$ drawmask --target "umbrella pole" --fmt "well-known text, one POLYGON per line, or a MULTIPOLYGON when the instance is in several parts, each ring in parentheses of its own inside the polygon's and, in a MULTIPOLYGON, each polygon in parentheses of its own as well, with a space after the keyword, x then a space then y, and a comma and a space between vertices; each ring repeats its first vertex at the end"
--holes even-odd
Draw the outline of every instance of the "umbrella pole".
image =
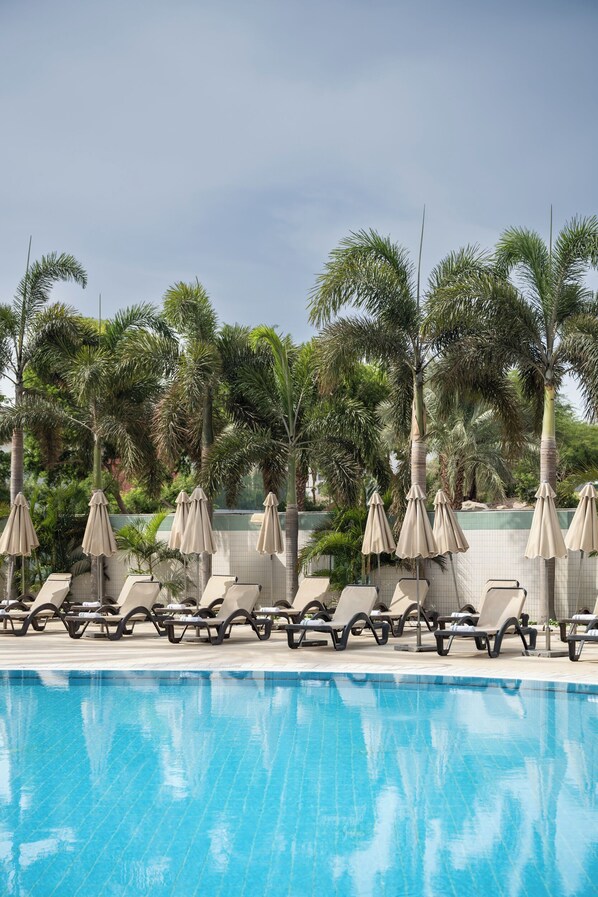
POLYGON ((103 602, 103 560, 102 556, 98 556, 96 561, 97 565, 98 587, 98 595, 100 606, 102 606, 103 602))
POLYGON ((580 599, 582 584, 582 569, 584 557, 584 552, 582 549, 580 552, 579 577, 578 575, 578 595, 576 601, 576 607, 580 607, 580 599))
POLYGON ((23 554, 22 559, 22 574, 21 593, 23 597, 26 593, 26 564, 25 557, 23 554))
POLYGON ((381 591, 381 571, 380 554, 377 555, 378 571, 378 585, 379 595, 381 591))
POLYGON ((459 601, 459 593, 453 556, 452 552, 449 552, 449 556, 451 567, 452 574, 457 602, 457 610, 460 606, 459 601))
POLYGON ((273 553, 270 556, 270 603, 274 605, 273 575, 273 553))
POLYGON ((544 603, 545 629, 545 649, 548 653, 551 649, 551 641, 550 618, 548 588, 548 561, 544 560, 542 567, 542 583, 544 603))
POLYGON ((420 600, 419 577, 419 558, 416 558, 416 590, 417 612, 417 621, 416 644, 418 648, 421 647, 421 612, 420 600))
POLYGON ((199 611, 199 606, 201 603, 201 587, 200 583, 201 579, 201 555, 197 554, 197 608, 199 611))

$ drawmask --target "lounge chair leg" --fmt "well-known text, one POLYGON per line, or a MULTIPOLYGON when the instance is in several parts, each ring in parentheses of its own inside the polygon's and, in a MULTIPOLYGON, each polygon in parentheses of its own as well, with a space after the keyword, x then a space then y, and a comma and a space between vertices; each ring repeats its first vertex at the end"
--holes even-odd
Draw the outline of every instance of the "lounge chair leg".
POLYGON ((584 643, 583 641, 579 641, 579 648, 577 648, 577 643, 570 641, 568 643, 569 659, 574 662, 578 661, 582 651, 584 643))

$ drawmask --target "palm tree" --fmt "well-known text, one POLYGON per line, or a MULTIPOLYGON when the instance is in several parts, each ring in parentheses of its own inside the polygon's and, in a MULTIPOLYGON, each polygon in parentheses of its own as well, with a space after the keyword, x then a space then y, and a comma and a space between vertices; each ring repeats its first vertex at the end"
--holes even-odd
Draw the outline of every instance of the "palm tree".
POLYGON ((457 398, 450 402, 433 394, 429 399, 431 422, 429 433, 430 447, 437 457, 440 486, 450 499, 453 507, 459 510, 464 499, 477 500, 479 492, 487 493, 492 498, 504 498, 506 485, 510 478, 508 454, 500 424, 494 412, 486 403, 457 398))
MULTIPOLYGON (((214 405, 222 371, 221 344, 222 336, 215 311, 206 291, 197 278, 193 283, 178 282, 166 291, 163 301, 163 317, 178 335, 179 348, 173 361, 171 372, 154 412, 154 436, 160 458, 172 468, 176 468, 182 457, 188 458, 199 471, 207 463, 214 440, 215 426, 214 405)), ((205 553, 202 559, 202 576, 204 588, 211 574, 211 556, 205 553)), ((210 500, 209 511, 212 518, 212 504, 210 500)))
POLYGON ((588 411, 593 415, 598 411, 598 303, 584 282, 588 268, 598 266, 598 217, 573 219, 565 225, 553 243, 552 232, 548 245, 537 232, 524 228, 509 228, 502 234, 496 247, 493 270, 466 272, 435 292, 433 313, 435 340, 448 346, 452 365, 471 370, 482 368, 506 371, 514 367, 518 372, 525 396, 534 403, 537 421, 541 424, 540 479, 555 488, 557 455, 555 428, 555 400, 566 372, 576 379, 585 397, 588 411))
MULTIPOLYGON (((361 231, 349 235, 332 253, 312 292, 310 302, 310 322, 325 328, 319 339, 323 367, 329 377, 347 371, 356 360, 365 359, 380 363, 388 374, 395 433, 410 429, 410 452, 411 482, 426 490, 427 423, 424 390, 430 367, 442 354, 443 346, 429 330, 429 310, 436 292, 468 273, 484 271, 488 258, 475 247, 467 247, 449 255, 433 269, 424 294, 420 288, 419 264, 416 269, 404 248, 373 231, 361 231), (337 317, 340 310, 349 305, 361 313, 346 317, 337 317)), ((493 384, 493 403, 505 420, 512 421, 514 413, 514 393, 509 383, 504 379, 493 384)), ((479 390, 484 384, 463 374, 453 382, 453 387, 462 382, 470 390, 479 390)), ((442 367, 436 364, 437 375, 442 374, 442 367)))
POLYGON ((286 547, 287 597, 292 599, 297 589, 298 525, 297 487, 299 467, 308 460, 325 476, 330 493, 351 502, 357 498, 364 470, 368 464, 383 468, 377 437, 378 429, 374 410, 358 399, 323 398, 319 395, 313 345, 295 347, 288 336, 283 337, 270 327, 264 326, 255 329, 248 337, 248 352, 242 350, 239 357, 242 361, 229 370, 229 410, 232 420, 216 439, 204 476, 206 485, 214 492, 223 486, 227 489, 229 501, 233 501, 243 476, 257 465, 263 472, 265 489, 279 493, 286 479, 285 543, 286 547))
MULTIPOLYGON (((0 365, 14 387, 14 408, 19 408, 26 394, 25 376, 30 366, 33 354, 40 346, 41 312, 45 310, 44 328, 46 337, 57 340, 72 327, 72 320, 64 306, 58 304, 47 308, 52 288, 58 282, 74 281, 84 288, 87 282, 86 271, 72 255, 51 253, 30 264, 31 239, 30 241, 25 274, 18 285, 12 304, 0 306, 0 365)), ((23 429, 17 426, 12 433, 11 470, 11 502, 23 488, 24 462, 23 429)))
MULTIPOLYGON (((585 397, 588 412, 593 416, 598 412, 598 302, 586 285, 585 278, 589 268, 598 266, 598 217, 572 218, 552 241, 552 212, 548 245, 537 232, 524 228, 510 228, 503 232, 496 247, 493 270, 465 273, 437 292, 434 301, 434 334, 437 341, 448 347, 447 355, 453 370, 473 371, 480 368, 506 372, 513 368, 518 372, 525 396, 534 403, 537 426, 541 429, 540 454, 540 479, 556 489, 557 453, 555 422, 555 402, 565 374, 569 373, 578 383, 585 397)), ((554 615, 555 563, 548 561, 546 585, 550 615, 554 615)))
MULTIPOLYGON (((104 324, 101 333, 95 323, 80 318, 70 321, 72 335, 76 330, 77 336, 61 343, 40 339, 33 345, 30 362, 32 371, 46 388, 25 394, 18 406, 6 412, 0 421, 0 435, 11 428, 27 428, 34 432, 70 433, 93 458, 93 484, 95 489, 102 488, 102 469, 118 465, 126 475, 140 477, 150 489, 157 485, 159 477, 158 463, 151 435, 151 422, 154 405, 161 387, 163 367, 171 356, 173 339, 169 328, 150 305, 140 304, 124 309, 104 324)), ((40 333, 46 333, 45 313, 41 313, 40 333)), ((95 562, 92 566, 92 577, 98 576, 98 567, 95 562)))
POLYGON ((182 572, 172 572, 170 565, 173 560, 181 561, 179 552, 169 548, 167 543, 158 537, 159 528, 169 512, 165 511, 154 514, 149 521, 145 521, 141 518, 136 518, 123 526, 116 533, 117 548, 125 554, 125 560, 129 563, 133 560, 135 565, 130 572, 136 574, 149 574, 160 573, 158 577, 164 589, 174 597, 183 592, 184 580, 182 572))

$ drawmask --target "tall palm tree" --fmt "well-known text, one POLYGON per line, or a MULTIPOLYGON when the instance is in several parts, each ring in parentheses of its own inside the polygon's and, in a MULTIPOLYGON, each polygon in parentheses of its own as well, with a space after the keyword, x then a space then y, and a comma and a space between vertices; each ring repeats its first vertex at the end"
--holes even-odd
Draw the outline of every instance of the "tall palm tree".
MULTIPOLYGON (((154 413, 154 436, 160 457, 170 468, 176 468, 182 457, 188 458, 199 471, 207 462, 214 442, 215 426, 215 403, 222 373, 221 345, 222 335, 214 308, 206 291, 197 278, 193 283, 177 282, 166 291, 163 301, 163 317, 176 333, 179 343, 170 373, 154 413)), ((211 574, 212 556, 204 554, 202 560, 202 576, 204 588, 211 574)), ((212 518, 212 502, 209 501, 209 513, 212 518)))
MULTIPOLYGON (((31 263, 30 258, 31 244, 30 240, 25 274, 18 285, 12 304, 0 306, 0 363, 7 377, 14 386, 14 407, 18 409, 26 394, 25 377, 30 365, 34 349, 39 349, 41 312, 45 310, 44 329, 48 338, 59 339, 62 331, 68 331, 73 323, 61 304, 47 308, 52 288, 58 282, 74 281, 84 288, 87 283, 87 274, 80 264, 72 255, 51 253, 31 263)), ((11 502, 23 488, 24 462, 23 429, 17 426, 12 433, 11 466, 11 502)))
POLYGON ((588 412, 593 415, 598 411, 598 302, 584 281, 589 267, 598 267, 598 217, 573 219, 564 226, 554 242, 551 235, 548 245, 537 232, 524 228, 510 228, 503 232, 496 246, 493 268, 480 272, 469 272, 442 287, 434 297, 434 338, 449 346, 452 364, 470 369, 491 366, 496 370, 517 369, 525 396, 534 403, 537 420, 541 425, 540 479, 555 488, 557 452, 555 429, 555 401, 566 372, 576 379, 586 400, 588 412))
MULTIPOLYGON (((19 405, 5 413, 0 420, 0 435, 10 428, 27 428, 34 432, 68 432, 81 442, 82 450, 93 457, 93 488, 102 488, 102 469, 115 461, 125 474, 142 478, 150 488, 157 482, 157 459, 150 432, 153 407, 160 390, 164 362, 171 357, 173 338, 167 325, 149 304, 139 304, 123 310, 104 323, 101 333, 95 323, 80 318, 70 322, 79 337, 53 343, 42 339, 33 345, 30 364, 40 383, 49 387, 25 394, 19 405)), ((44 334, 47 321, 41 312, 40 333, 44 334)), ((99 572, 94 562, 92 572, 95 578, 99 572)))
POLYGON ((374 409, 357 399, 320 398, 312 344, 296 347, 288 336, 282 336, 269 326, 255 328, 247 339, 250 352, 241 352, 239 363, 229 370, 229 410, 231 422, 216 439, 204 474, 206 484, 213 492, 224 485, 232 501, 243 476, 257 465, 263 473, 265 488, 279 493, 286 479, 285 543, 286 547, 287 597, 292 599, 297 589, 298 525, 297 488, 298 470, 303 458, 308 457, 324 476, 331 493, 350 502, 356 500, 365 465, 377 463, 380 470, 383 466, 377 438, 378 428, 374 409))
MULTIPOLYGON (((454 370, 474 370, 479 367, 497 370, 517 369, 526 396, 535 406, 538 427, 541 431, 540 452, 540 480, 556 488, 557 454, 555 423, 555 400, 567 372, 577 381, 585 398, 588 412, 594 417, 598 411, 598 303, 585 282, 588 269, 598 266, 598 217, 572 218, 552 241, 552 215, 548 245, 539 233, 526 228, 510 228, 504 231, 496 246, 493 268, 478 272, 467 272, 438 291, 434 298, 434 336, 438 343, 449 346, 448 355, 454 370)), ((547 585, 550 614, 554 615, 555 564, 552 560, 548 566, 547 585)))
MULTIPOLYGON (((427 425, 424 388, 432 365, 442 353, 444 346, 428 332, 429 309, 434 296, 442 288, 468 273, 484 271, 488 258, 475 247, 467 247, 449 255, 432 270, 425 291, 421 292, 419 268, 412 263, 405 248, 372 230, 362 230, 349 236, 333 251, 311 294, 310 303, 310 322, 324 327, 319 342, 325 371, 334 375, 347 370, 359 358, 381 363, 388 373, 395 430, 401 432, 410 429, 411 482, 426 490, 427 425), (361 313, 338 318, 340 310, 348 306, 361 313)), ((493 385, 493 401, 505 420, 513 419, 513 389, 506 380, 493 385)), ((482 388, 483 383, 470 378, 466 385, 470 389, 482 388)), ((435 371, 442 372, 438 364, 435 371)))

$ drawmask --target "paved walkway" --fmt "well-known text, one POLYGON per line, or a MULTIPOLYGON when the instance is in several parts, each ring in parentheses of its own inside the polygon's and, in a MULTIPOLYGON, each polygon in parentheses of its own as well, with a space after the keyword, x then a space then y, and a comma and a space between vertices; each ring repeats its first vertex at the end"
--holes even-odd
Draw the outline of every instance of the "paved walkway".
MULTIPOLYGON (((268 642, 260 642, 247 636, 237 627, 229 640, 219 647, 191 641, 176 646, 157 636, 150 626, 143 624, 137 627, 133 636, 114 642, 96 638, 71 639, 56 625, 46 633, 31 632, 23 639, 0 633, 0 669, 123 670, 159 669, 166 670, 266 670, 354 672, 377 672, 564 681, 598 684, 598 649, 588 646, 581 661, 573 663, 566 658, 527 658, 521 656, 521 643, 513 638, 506 638, 500 658, 490 659, 485 654, 472 652, 470 644, 455 642, 448 658, 442 658, 435 653, 413 653, 394 651, 394 644, 413 643, 414 637, 392 640, 387 646, 379 647, 366 637, 353 638, 344 652, 336 652, 330 647, 307 648, 292 651, 287 647, 285 635, 276 631, 268 642)), ((433 639, 427 634, 423 643, 433 645, 433 639)), ((553 647, 560 647, 561 643, 556 638, 553 647)))

